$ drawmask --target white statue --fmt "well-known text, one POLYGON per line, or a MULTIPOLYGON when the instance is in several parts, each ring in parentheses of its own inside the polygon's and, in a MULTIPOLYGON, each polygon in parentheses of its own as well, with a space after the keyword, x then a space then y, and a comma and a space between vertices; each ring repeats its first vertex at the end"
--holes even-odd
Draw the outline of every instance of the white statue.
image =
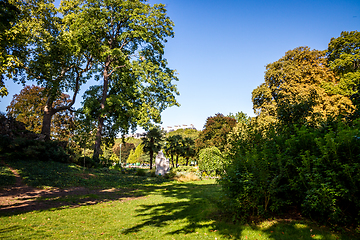
POLYGON ((170 168, 170 166, 169 159, 166 159, 162 151, 159 151, 157 155, 155 160, 156 170, 155 174, 158 175, 164 176, 165 174, 169 172, 170 168))

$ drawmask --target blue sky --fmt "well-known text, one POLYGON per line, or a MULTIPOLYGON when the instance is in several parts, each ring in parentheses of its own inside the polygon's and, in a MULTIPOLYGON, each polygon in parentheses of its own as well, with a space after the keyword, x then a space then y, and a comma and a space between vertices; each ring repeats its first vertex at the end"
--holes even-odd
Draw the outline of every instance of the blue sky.
MULTIPOLYGON (((207 117, 220 113, 226 114, 242 111, 253 117, 251 92, 264 81, 265 66, 269 63, 276 61, 284 55, 286 51, 293 49, 299 46, 308 46, 312 49, 325 50, 332 37, 339 37, 342 31, 360 31, 360 0, 326 1, 309 0, 295 1, 274 1, 211 0, 151 0, 150 3, 166 3, 169 17, 175 22, 175 37, 168 40, 165 49, 165 56, 169 62, 169 67, 178 71, 179 82, 177 84, 180 95, 176 98, 182 107, 173 107, 164 111, 162 115, 163 127, 184 124, 194 124, 198 131, 202 129, 207 117)), ((4 113, 14 94, 19 93, 23 86, 7 81, 9 96, 0 100, 0 111, 4 113)), ((81 99, 79 97, 76 106, 80 106, 81 99)))

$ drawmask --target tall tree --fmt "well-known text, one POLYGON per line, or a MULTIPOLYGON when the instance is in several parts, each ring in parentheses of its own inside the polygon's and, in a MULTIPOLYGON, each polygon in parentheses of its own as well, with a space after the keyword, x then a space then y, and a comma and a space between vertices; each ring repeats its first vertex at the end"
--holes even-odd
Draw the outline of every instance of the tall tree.
POLYGON ((136 150, 130 150, 130 152, 129 156, 127 160, 127 163, 137 163, 142 162, 142 158, 141 157, 144 153, 143 149, 143 145, 141 144, 140 144, 134 149, 136 150))
POLYGON ((188 137, 193 139, 194 141, 197 138, 200 132, 201 131, 199 131, 195 129, 177 129, 177 130, 169 132, 165 135, 168 137, 169 136, 176 135, 180 135, 184 138, 188 137))
POLYGON ((130 151, 135 149, 136 148, 134 144, 133 143, 129 143, 125 142, 126 143, 122 143, 116 144, 114 145, 112 149, 114 154, 116 154, 120 159, 120 151, 121 153, 121 159, 122 163, 126 162, 130 154, 130 151), (121 150, 120 148, 120 144, 121 144, 121 150))
POLYGON ((166 153, 170 155, 173 167, 177 167, 178 165, 178 157, 182 154, 183 150, 182 143, 182 139, 183 139, 181 135, 171 135, 166 138, 165 151, 166 153), (174 160, 173 157, 176 156, 176 164, 174 164, 174 160))
POLYGON ((215 146, 221 151, 224 150, 227 143, 227 135, 232 129, 236 124, 236 120, 231 117, 227 117, 220 113, 219 113, 214 116, 208 117, 204 126, 204 130, 200 133, 198 138, 196 139, 195 143, 197 151, 199 151, 204 148, 215 146))
POLYGON ((337 38, 332 38, 328 46, 327 53, 326 53, 329 66, 336 74, 338 80, 337 84, 327 84, 328 90, 333 93, 339 94, 350 97, 354 104, 357 108, 353 117, 357 118, 360 117, 360 48, 360 32, 356 31, 347 32, 345 31, 337 38))
POLYGON ((237 122, 238 123, 242 123, 247 124, 249 123, 251 119, 247 114, 242 112, 241 110, 239 113, 238 111, 235 115, 232 113, 228 113, 230 114, 226 117, 229 117, 234 118, 237 122))
POLYGON ((329 83, 335 83, 336 81, 334 74, 326 65, 325 51, 311 50, 307 47, 299 47, 286 52, 285 56, 277 61, 266 66, 265 82, 252 91, 252 95, 253 107, 256 114, 261 118, 268 118, 268 122, 281 120, 285 125, 292 123, 299 123, 310 122, 314 124, 327 119, 329 116, 335 117, 352 111, 352 105, 350 100, 342 95, 330 94, 322 87, 329 83))
POLYGON ((53 0, 47 0, 33 1, 29 0, 23 1, 18 1, 14 0, 14 4, 20 9, 23 15, 17 23, 11 30, 14 33, 20 32, 29 39, 26 44, 26 48, 21 51, 13 51, 12 54, 19 62, 17 70, 15 74, 14 80, 24 83, 29 80, 36 81, 38 85, 44 88, 44 95, 47 99, 44 109, 41 133, 48 139, 50 138, 52 116, 58 112, 68 110, 72 107, 75 102, 80 85, 86 81, 89 76, 82 76, 91 68, 92 60, 84 49, 80 49, 73 34, 76 31, 82 31, 81 28, 70 30, 70 27, 64 23, 63 19, 67 13, 55 7, 53 0), (56 107, 53 103, 64 91, 69 91, 73 92, 72 100, 66 105, 56 107))
MULTIPOLYGON (((163 58, 165 41, 167 37, 173 37, 173 23, 166 14, 166 10, 164 4, 156 4, 152 7, 144 0, 135 0, 131 1, 119 0, 98 1, 94 0, 63 0, 62 5, 66 15, 65 22, 71 23, 70 29, 81 29, 76 38, 81 46, 89 50, 98 67, 98 76, 103 81, 100 105, 101 112, 98 117, 98 126, 95 145, 94 158, 98 158, 100 150, 105 118, 109 97, 109 88, 112 80, 121 78, 112 76, 124 70, 132 72, 133 77, 137 80, 137 89, 142 89, 140 99, 146 100, 141 106, 141 110, 137 120, 140 125, 147 123, 151 120, 160 123, 160 113, 166 108, 177 104, 173 94, 177 93, 176 88, 171 82, 177 79, 174 71, 168 68, 166 60, 163 58)), ((124 103, 119 103, 119 108, 124 103)))
POLYGON ((152 169, 153 157, 154 153, 156 153, 161 150, 162 146, 161 141, 162 143, 163 134, 159 127, 153 127, 147 132, 145 138, 142 138, 143 149, 145 153, 149 153, 150 159, 150 169, 152 169))
POLYGON ((3 75, 7 69, 11 69, 10 70, 6 77, 11 77, 11 73, 13 69, 14 65, 17 61, 12 57, 11 53, 15 48, 19 46, 18 41, 22 38, 19 36, 17 36, 11 33, 10 29, 14 26, 19 18, 20 11, 15 5, 11 3, 7 0, 0 0, 0 97, 7 96, 8 93, 4 83, 4 77, 3 75))
POLYGON ((182 144, 183 148, 182 156, 186 159, 186 166, 188 166, 189 160, 189 158, 197 156, 196 155, 195 146, 195 142, 192 138, 188 137, 185 137, 183 140, 182 144))
MULTIPOLYGON (((7 108, 7 115, 16 119, 16 120, 25 124, 27 130, 40 134, 42 125, 43 110, 46 103, 46 99, 43 95, 44 88, 37 86, 26 86, 21 90, 19 94, 14 94, 13 99, 7 108)), ((53 131, 51 136, 56 139, 60 140, 64 140, 69 138, 69 134, 71 129, 73 125, 73 117, 71 112, 67 111, 63 111, 55 114, 52 124, 53 131)), ((60 107, 66 105, 70 102, 69 95, 62 93, 59 98, 54 101, 54 107, 60 107)))
POLYGON ((354 94, 359 92, 360 84, 360 32, 355 31, 349 32, 343 31, 339 38, 332 38, 330 42, 326 53, 329 66, 332 70, 336 73, 339 80, 335 87, 334 92, 350 97, 354 94))

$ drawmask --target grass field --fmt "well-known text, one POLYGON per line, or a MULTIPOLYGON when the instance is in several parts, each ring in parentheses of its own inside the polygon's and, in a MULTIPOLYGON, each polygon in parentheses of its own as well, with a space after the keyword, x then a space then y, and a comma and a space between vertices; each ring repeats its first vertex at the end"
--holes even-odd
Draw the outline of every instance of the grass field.
MULTIPOLYGON (((333 233, 324 227, 318 227, 314 224, 306 220, 298 221, 269 220, 256 224, 245 225, 237 224, 228 221, 216 204, 221 193, 221 187, 213 180, 207 180, 183 183, 155 177, 122 174, 117 171, 89 169, 84 171, 81 167, 56 163, 32 162, 21 161, 9 163, 12 167, 17 169, 27 184, 32 186, 50 190, 59 188, 68 189, 74 187, 90 188, 92 192, 57 196, 47 195, 33 199, 37 204, 45 206, 41 209, 28 211, 21 211, 17 208, 13 211, 0 211, 0 239, 259 239, 349 239, 359 239, 351 234, 333 233), (52 203, 47 206, 43 203, 52 203)), ((6 167, 2 166, 0 184, 6 185, 5 178, 13 182, 11 175, 6 167)))

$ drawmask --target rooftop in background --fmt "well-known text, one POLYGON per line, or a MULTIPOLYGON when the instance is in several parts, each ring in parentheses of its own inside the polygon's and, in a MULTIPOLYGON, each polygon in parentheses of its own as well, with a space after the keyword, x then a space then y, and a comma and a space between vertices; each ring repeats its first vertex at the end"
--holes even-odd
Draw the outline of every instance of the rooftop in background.
MULTIPOLYGON (((175 131, 179 129, 193 129, 197 130, 194 126, 193 124, 188 125, 184 124, 180 125, 170 126, 165 127, 167 128, 162 127, 162 130, 167 133, 175 131)), ((141 133, 137 133, 129 134, 125 135, 125 138, 132 137, 138 139, 146 136, 146 132, 139 132, 141 133)))

